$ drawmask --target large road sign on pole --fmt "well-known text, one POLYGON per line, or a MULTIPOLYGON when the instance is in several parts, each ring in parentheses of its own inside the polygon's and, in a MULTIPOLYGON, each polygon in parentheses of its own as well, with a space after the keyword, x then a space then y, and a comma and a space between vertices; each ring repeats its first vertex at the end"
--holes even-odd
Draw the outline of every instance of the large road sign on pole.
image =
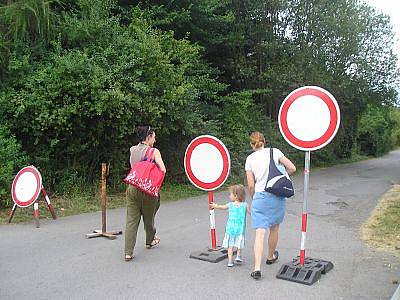
POLYGON ((213 195, 212 191, 215 190, 224 184, 229 175, 230 167, 230 156, 228 151, 224 144, 218 139, 209 135, 202 135, 192 140, 186 150, 184 160, 184 166, 186 174, 191 183, 198 188, 208 192, 210 221, 211 241, 212 249, 206 252, 192 253, 190 257, 213 262, 218 262, 226 257, 226 253, 218 254, 217 251, 216 241, 215 220, 215 216, 214 209, 210 206, 213 202, 213 195))
POLYGON ((340 110, 337 102, 331 93, 317 86, 306 86, 297 89, 290 93, 284 100, 279 111, 278 120, 280 131, 287 142, 294 147, 305 152, 303 203, 301 233, 301 242, 299 259, 283 265, 277 275, 278 278, 284 279, 310 285, 317 281, 321 275, 329 271, 334 266, 331 262, 308 258, 305 257, 305 247, 307 223, 307 200, 309 185, 310 161, 310 152, 320 149, 329 144, 336 134, 340 124, 340 110))

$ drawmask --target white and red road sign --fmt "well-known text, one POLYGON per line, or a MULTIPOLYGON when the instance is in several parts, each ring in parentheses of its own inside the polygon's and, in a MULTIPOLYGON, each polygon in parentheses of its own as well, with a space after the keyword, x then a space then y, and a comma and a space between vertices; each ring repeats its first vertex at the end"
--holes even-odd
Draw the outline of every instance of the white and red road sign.
POLYGON ((228 151, 224 144, 218 139, 209 135, 202 135, 192 140, 186 150, 184 160, 184 166, 187 176, 193 185, 202 190, 208 191, 211 237, 212 249, 216 250, 216 242, 215 219, 214 209, 210 206, 213 202, 213 196, 212 191, 223 185, 229 175, 230 167, 230 156, 228 151))
POLYGON ((10 223, 15 213, 17 207, 22 207, 20 208, 28 207, 34 203, 34 215, 35 219, 36 227, 39 227, 39 209, 38 204, 36 201, 38 198, 40 193, 42 193, 46 201, 48 207, 54 220, 56 217, 54 209, 50 202, 50 200, 42 184, 42 178, 40 172, 33 166, 28 166, 23 168, 18 172, 13 181, 11 191, 12 197, 14 204, 11 210, 8 223, 10 223))
POLYGON ((340 122, 340 111, 336 99, 327 91, 319 87, 313 86, 305 86, 295 90, 288 95, 283 102, 280 108, 278 119, 280 130, 283 136, 288 143, 299 150, 308 151, 312 151, 325 147, 334 137, 338 130, 340 122))
POLYGON ((11 190, 12 198, 15 204, 20 207, 27 207, 33 204, 37 199, 42 189, 42 178, 40 172, 33 166, 28 166, 23 168, 18 172, 13 181, 11 190))
POLYGON ((228 151, 224 144, 218 139, 209 135, 202 135, 192 140, 188 146, 185 153, 184 164, 185 171, 189 180, 198 188, 207 191, 211 191, 216 189, 223 185, 229 175, 230 167, 230 156, 228 151))
POLYGON ((279 112, 278 121, 281 133, 287 142, 294 147, 300 150, 306 151, 305 156, 304 178, 303 201, 302 224, 301 228, 300 265, 303 266, 305 259, 305 245, 307 225, 307 199, 310 168, 310 152, 322 148, 332 141, 338 130, 340 122, 340 110, 336 99, 327 91, 319 87, 313 86, 306 86, 297 89, 290 93, 285 99, 281 105, 279 112))

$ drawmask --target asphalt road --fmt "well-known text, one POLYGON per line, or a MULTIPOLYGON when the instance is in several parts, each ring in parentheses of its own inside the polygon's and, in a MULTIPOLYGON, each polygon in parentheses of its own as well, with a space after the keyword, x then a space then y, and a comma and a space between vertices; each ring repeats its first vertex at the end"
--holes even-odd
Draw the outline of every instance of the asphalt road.
MULTIPOLYGON (((191 252, 204 249, 210 245, 207 195, 168 203, 162 203, 157 219, 157 228, 162 240, 158 247, 150 250, 145 250, 142 224, 139 232, 135 259, 128 263, 123 261, 123 235, 112 241, 104 238, 86 239, 85 234, 100 228, 101 213, 93 213, 61 218, 57 220, 41 220, 41 228, 36 229, 33 222, 0 226, 0 299, 141 299, 145 298, 170 299, 390 299, 398 286, 392 282, 400 279, 400 259, 383 252, 378 252, 366 246, 359 238, 359 226, 366 220, 381 196, 394 184, 400 182, 400 152, 399 149, 381 158, 314 171, 310 173, 309 214, 306 247, 306 256, 332 261, 335 267, 312 286, 276 279, 275 276, 282 263, 288 262, 298 255, 300 244, 300 223, 303 179, 301 175, 295 178, 297 193, 294 199, 288 200, 287 213, 281 228, 278 246, 280 258, 277 264, 262 266, 263 279, 255 282, 249 275, 253 268, 252 246, 254 234, 249 221, 247 241, 243 254, 245 261, 243 265, 227 269, 226 262, 212 263, 188 258, 191 252)), ((108 230, 124 230, 125 209, 108 210, 108 230)), ((216 211, 216 219, 218 240, 223 239, 226 211, 216 211)), ((221 203, 228 201, 228 192, 215 193, 215 201, 221 203)))

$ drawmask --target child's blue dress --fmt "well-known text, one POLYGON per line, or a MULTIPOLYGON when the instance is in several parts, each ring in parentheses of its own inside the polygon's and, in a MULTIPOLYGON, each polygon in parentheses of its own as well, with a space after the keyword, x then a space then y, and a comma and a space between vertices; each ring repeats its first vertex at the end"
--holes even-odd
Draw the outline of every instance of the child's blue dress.
POLYGON ((235 247, 241 250, 244 246, 245 238, 246 213, 247 207, 246 202, 242 202, 237 206, 232 202, 228 202, 228 214, 229 212, 228 220, 226 226, 225 234, 222 245, 223 248, 235 247))

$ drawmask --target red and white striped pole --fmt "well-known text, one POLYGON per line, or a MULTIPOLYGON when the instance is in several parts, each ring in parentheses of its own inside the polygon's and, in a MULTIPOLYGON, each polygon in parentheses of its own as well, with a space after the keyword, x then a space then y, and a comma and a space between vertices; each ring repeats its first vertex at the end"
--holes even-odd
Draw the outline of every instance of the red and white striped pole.
POLYGON ((53 207, 51 203, 50 204, 50 200, 43 186, 42 187, 41 191, 46 201, 48 207, 50 211, 53 218, 54 219, 56 219, 56 215, 53 207))
POLYGON ((8 223, 11 223, 11 221, 15 213, 17 206, 15 203, 14 204, 11 211, 9 215, 9 218, 8 223))
POLYGON ((307 219, 307 199, 309 184, 310 162, 310 151, 307 151, 305 154, 304 178, 303 202, 302 221, 301 229, 302 233, 301 239, 300 256, 300 265, 304 267, 305 255, 305 243, 306 239, 307 219))
POLYGON ((213 194, 210 190, 208 193, 209 206, 210 220, 211 237, 212 245, 212 249, 215 250, 216 250, 216 238, 215 221, 215 214, 214 210, 211 205, 212 205, 213 201, 213 194))
POLYGON ((39 220, 39 207, 37 202, 35 202, 34 205, 34 218, 37 229, 38 228, 40 227, 39 220))

